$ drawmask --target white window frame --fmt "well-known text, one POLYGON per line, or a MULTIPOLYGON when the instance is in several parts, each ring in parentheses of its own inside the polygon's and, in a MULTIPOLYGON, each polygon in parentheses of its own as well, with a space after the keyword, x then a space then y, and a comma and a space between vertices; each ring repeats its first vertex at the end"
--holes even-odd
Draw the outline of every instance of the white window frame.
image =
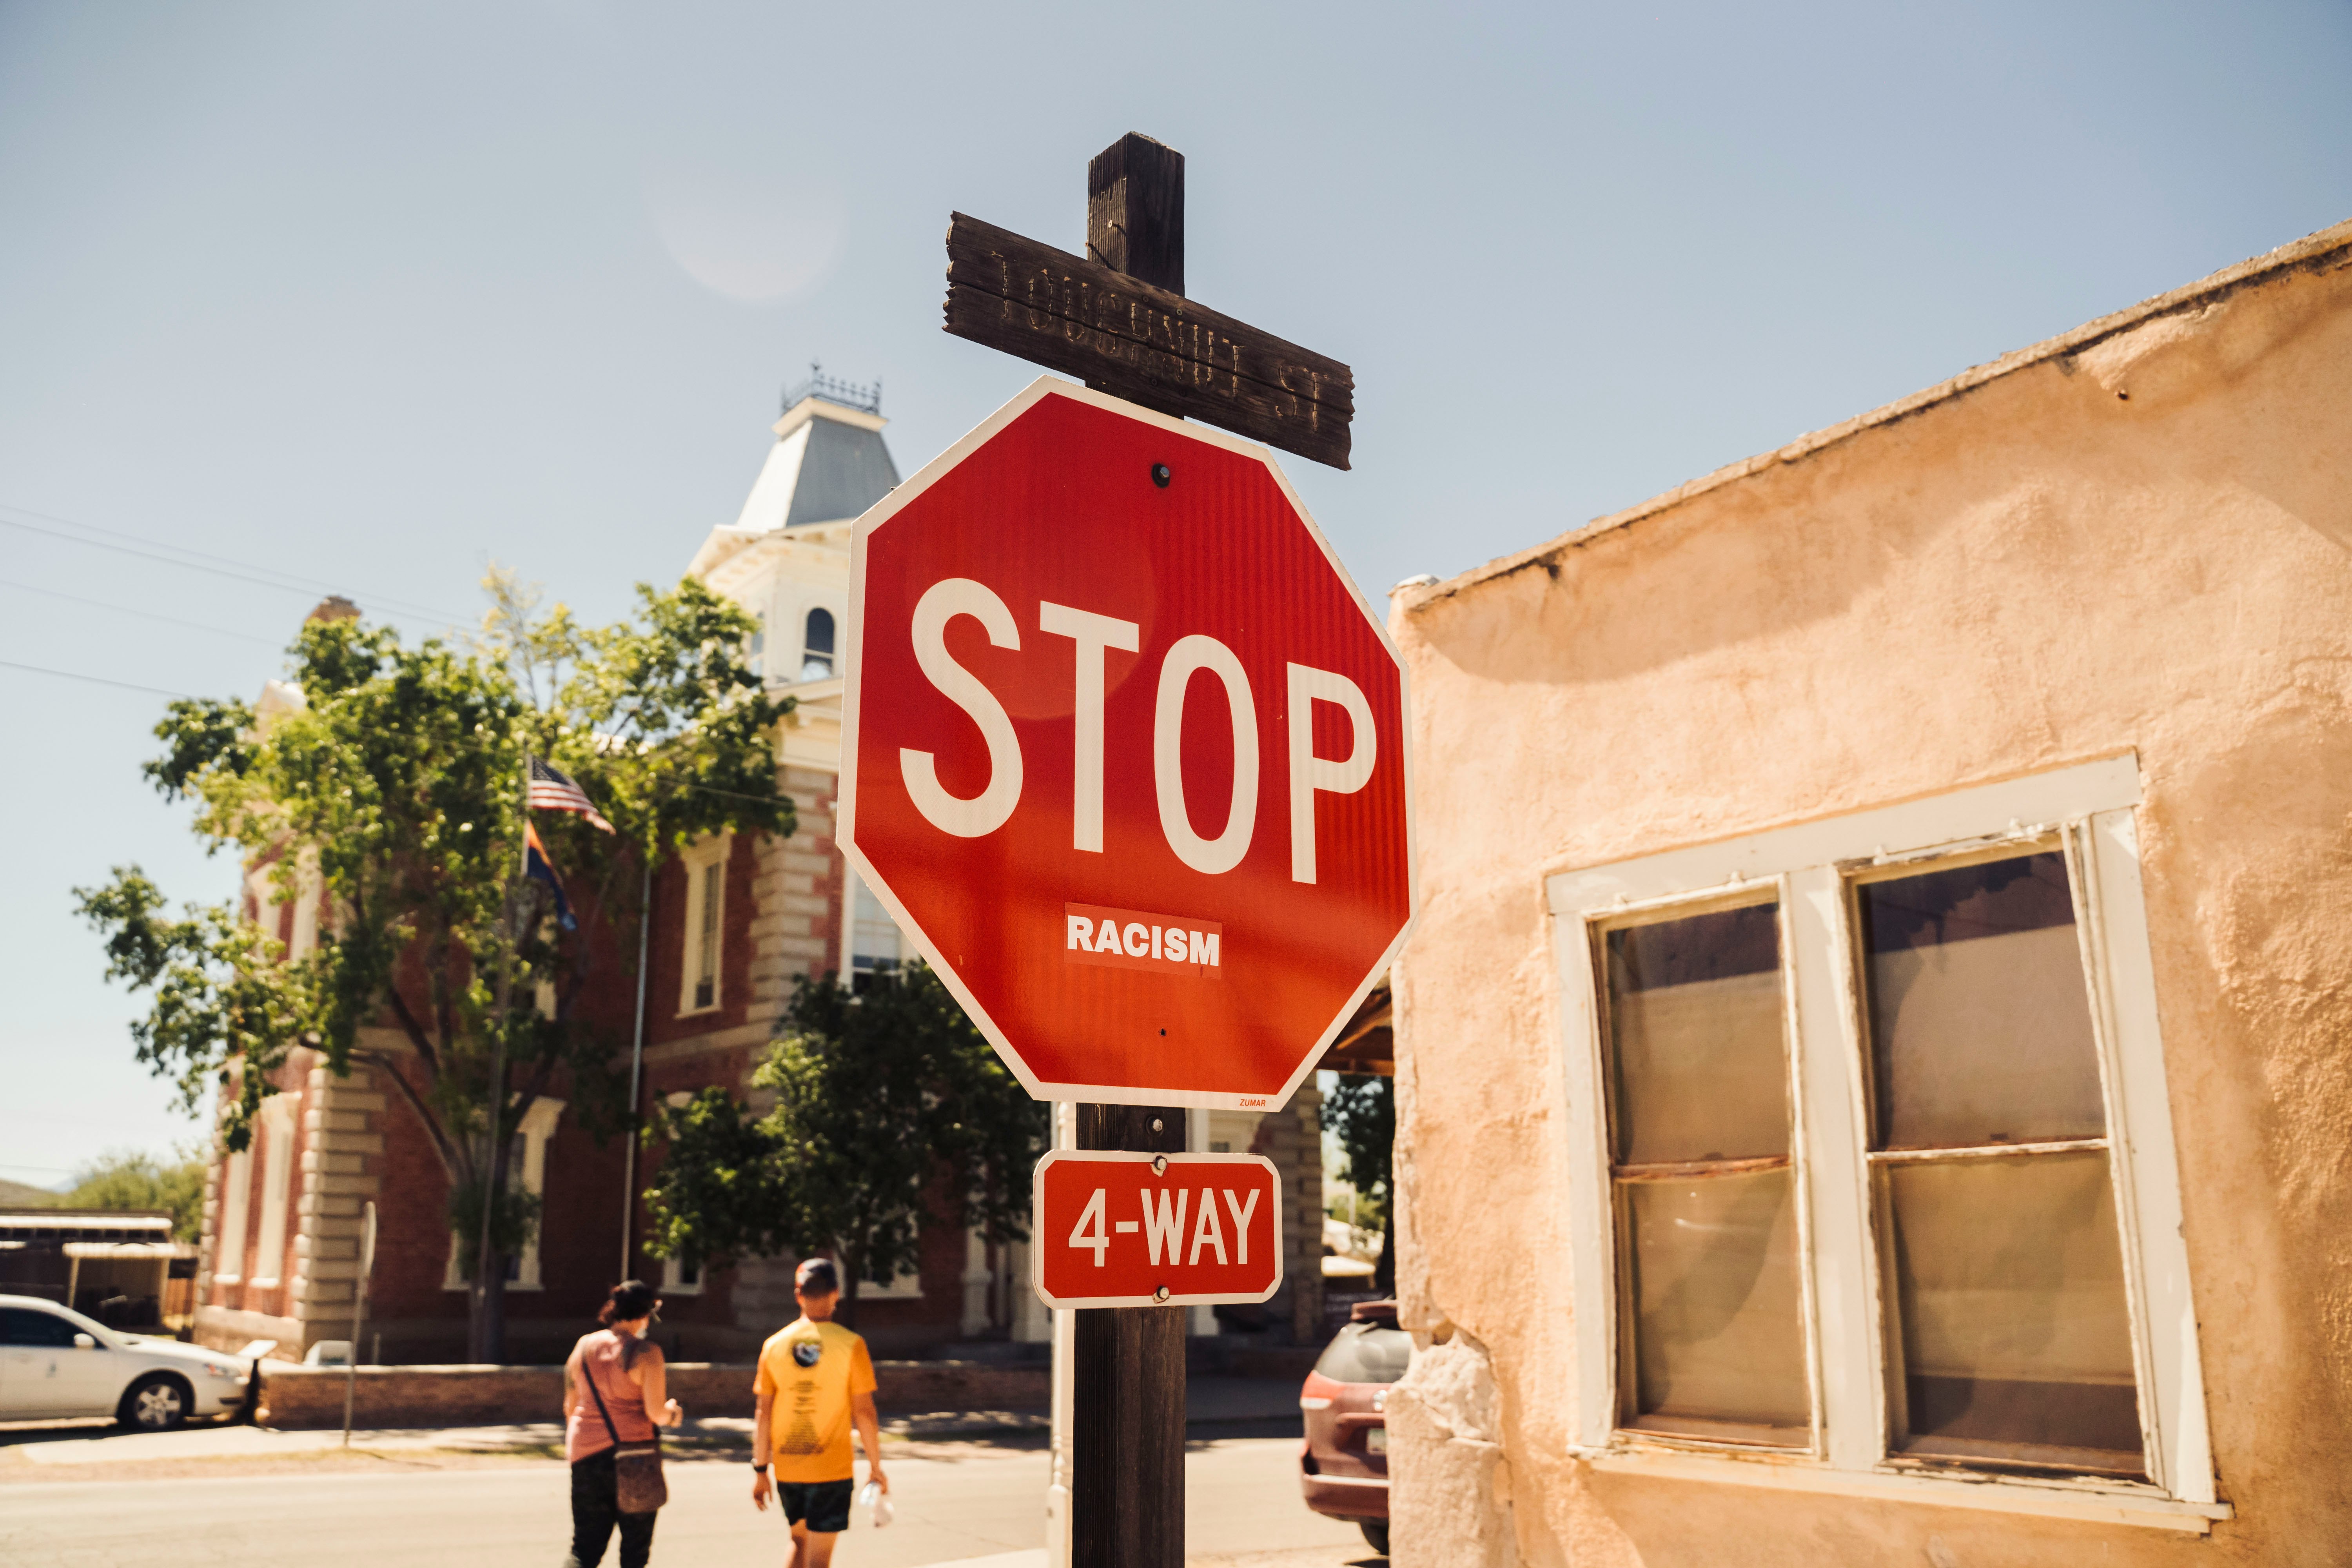
POLYGON ((732 833, 708 839, 685 850, 679 858, 686 871, 685 907, 681 949, 682 960, 678 1017, 719 1011, 725 1005, 724 964, 727 886, 726 868, 731 854, 732 833), (714 930, 720 947, 712 967, 712 1000, 706 1005, 696 1005, 695 987, 702 958, 703 932, 701 916, 706 877, 718 877, 719 900, 714 930))
POLYGON ((843 906, 844 912, 843 972, 852 979, 878 970, 885 964, 902 969, 911 953, 911 945, 887 909, 852 868, 845 868, 843 906), (861 918, 860 905, 868 901, 888 929, 896 950, 887 957, 866 951, 866 921, 861 918))
POLYGON ((317 949, 323 884, 315 850, 304 850, 299 857, 293 879, 294 915, 287 952, 289 961, 299 961, 308 956, 317 949))
POLYGON ((1559 1069, 1565 1093, 1576 1334, 1569 1392, 1571 1449, 1601 1469, 2103 1521, 2201 1532, 2231 1510, 2217 1501, 2133 810, 2142 798, 2137 755, 2125 755, 1709 845, 1548 875, 1545 885, 1560 1000, 1559 1069), (2143 1426, 2152 1481, 2021 1474, 1905 1459, 1889 1452, 1886 1333, 1864 1134, 1864 1053, 1847 879, 1855 870, 2054 839, 2063 845, 2075 897, 2104 1091, 2143 1426), (1727 1451, 1724 1446, 1619 1429, 1618 1295, 1594 929, 1629 915, 1688 904, 1700 908, 1769 889, 1780 902, 1789 989, 1791 1100, 1808 1366, 1813 1371, 1813 1448, 1727 1451))
MULTIPOLYGON (((567 1102, 548 1097, 538 1097, 520 1121, 515 1135, 524 1142, 520 1169, 510 1173, 510 1179, 519 1181, 526 1193, 543 1198, 546 1187, 547 1151, 567 1102)), ((542 1221, 515 1259, 515 1277, 505 1285, 508 1291, 539 1291, 542 1287, 541 1242, 544 1228, 542 1221)), ((453 1228, 443 1289, 460 1292, 467 1288, 461 1268, 462 1241, 453 1228)))
POLYGON ((659 1291, 663 1297, 690 1297, 701 1295, 709 1272, 707 1265, 697 1266, 693 1278, 689 1280, 686 1275, 686 1266, 683 1259, 674 1256, 663 1258, 663 1278, 659 1291))
MULTIPOLYGON (((675 1256, 663 1258, 663 1277, 660 1291, 663 1296, 698 1296, 702 1293, 709 1273, 708 1263, 698 1267, 692 1280, 686 1279, 684 1260, 675 1256)), ((672 1110, 679 1110, 689 1104, 695 1097, 692 1091, 670 1092, 664 1097, 664 1103, 672 1110)))
POLYGON ((215 1252, 213 1280, 215 1285, 237 1285, 243 1282, 251 1194, 252 1153, 249 1144, 247 1150, 228 1154, 224 1162, 215 1226, 215 1252))
POLYGON ((861 1283, 859 1294, 861 1301, 884 1300, 920 1300, 924 1296, 919 1257, 916 1269, 897 1273, 888 1285, 876 1286, 870 1279, 861 1283))
POLYGON ((297 1095, 282 1092, 265 1099, 257 1118, 261 1134, 261 1156, 264 1172, 261 1216, 251 1285, 261 1289, 278 1287, 282 1281, 289 1238, 289 1218, 291 1206, 297 1095))

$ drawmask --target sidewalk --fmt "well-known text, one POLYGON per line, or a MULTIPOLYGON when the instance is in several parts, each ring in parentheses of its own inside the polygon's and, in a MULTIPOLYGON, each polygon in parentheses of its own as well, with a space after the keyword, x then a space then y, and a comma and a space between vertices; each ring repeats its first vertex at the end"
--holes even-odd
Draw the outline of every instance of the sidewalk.
MULTIPOLYGON (((0 1476, 19 1464, 50 1470, 103 1465, 173 1465, 199 1461, 328 1459, 346 1449, 341 1430, 280 1430, 247 1425, 194 1426, 171 1433, 126 1433, 104 1422, 0 1427, 0 1476)), ((358 1429, 348 1447, 354 1455, 436 1454, 459 1458, 560 1458, 564 1436, 561 1423, 550 1421, 491 1426, 358 1429)), ((1195 1438, 1292 1436, 1299 1426, 1296 1386, 1285 1382, 1200 1374, 1187 1383, 1188 1432, 1195 1438)), ((912 1444, 955 1440, 1037 1447, 1045 1442, 1050 1418, 1042 1411, 961 1411, 894 1415, 884 1422, 885 1437, 912 1444)), ((750 1416, 717 1416, 688 1420, 664 1441, 679 1460, 731 1454, 750 1445, 750 1416)))

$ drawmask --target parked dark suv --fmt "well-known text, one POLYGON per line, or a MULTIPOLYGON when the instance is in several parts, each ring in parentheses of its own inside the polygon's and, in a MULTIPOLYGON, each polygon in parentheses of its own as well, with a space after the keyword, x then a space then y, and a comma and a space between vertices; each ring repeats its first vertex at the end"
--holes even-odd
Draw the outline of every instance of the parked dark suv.
POLYGON ((1397 1327, 1397 1303, 1389 1301, 1359 1302, 1304 1382, 1300 1401, 1306 1436, 1301 1456, 1302 1493, 1310 1510, 1358 1523, 1370 1547, 1383 1554, 1388 1552, 1389 1510, 1385 1402, 1389 1389, 1406 1371, 1411 1354, 1411 1338, 1397 1327))

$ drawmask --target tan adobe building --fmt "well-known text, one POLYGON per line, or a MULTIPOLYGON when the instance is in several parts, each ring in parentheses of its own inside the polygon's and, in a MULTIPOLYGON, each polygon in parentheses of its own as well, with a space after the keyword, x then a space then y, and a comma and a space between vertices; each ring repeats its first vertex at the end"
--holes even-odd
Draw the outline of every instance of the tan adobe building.
POLYGON ((1423 1349, 1391 1401, 1400 1568, 1529 1563, 1591 1568, 2336 1564, 2351 1551, 2352 1061, 2352 224, 2348 223, 1454 579, 1401 588, 1391 616, 1416 693, 1423 913, 1395 973, 1402 1320, 1423 1349))

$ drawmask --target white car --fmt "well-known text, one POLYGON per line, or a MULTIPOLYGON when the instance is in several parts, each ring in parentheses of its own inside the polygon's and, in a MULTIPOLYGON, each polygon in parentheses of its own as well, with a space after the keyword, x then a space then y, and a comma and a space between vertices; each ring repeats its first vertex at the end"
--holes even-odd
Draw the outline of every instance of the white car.
POLYGON ((177 1427, 191 1416, 221 1415, 241 1410, 250 1394, 254 1361, 173 1341, 117 1331, 55 1303, 36 1298, 0 1294, 0 1420, 12 1421, 109 1416, 135 1430, 162 1431, 177 1427))

